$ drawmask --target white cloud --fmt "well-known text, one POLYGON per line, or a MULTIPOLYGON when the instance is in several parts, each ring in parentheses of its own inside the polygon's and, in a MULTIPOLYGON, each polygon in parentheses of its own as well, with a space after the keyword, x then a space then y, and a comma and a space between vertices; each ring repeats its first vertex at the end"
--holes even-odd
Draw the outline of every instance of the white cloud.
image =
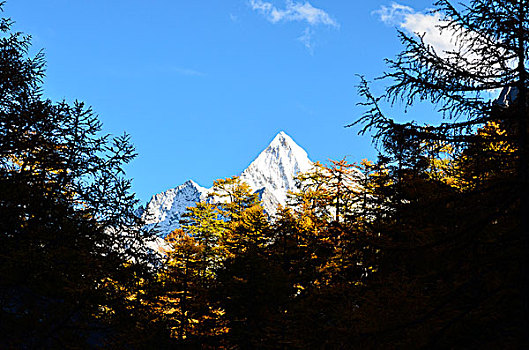
POLYGON ((338 23, 326 12, 324 10, 314 7, 308 2, 301 3, 290 0, 286 0, 286 7, 283 9, 278 8, 270 2, 261 0, 250 0, 249 3, 252 9, 259 12, 272 23, 276 23, 281 21, 290 22, 298 21, 301 22, 307 22, 310 26, 320 25, 324 25, 332 27, 339 27, 338 23))
MULTIPOLYGON (((452 25, 442 30, 441 27, 445 27, 448 23, 439 13, 423 13, 415 11, 413 8, 393 2, 390 6, 383 6, 378 10, 372 12, 386 24, 396 26, 408 33, 422 36, 425 44, 430 45, 440 57, 452 61, 452 64, 457 66, 462 69, 480 74, 488 70, 488 74, 493 76, 496 69, 502 69, 497 62, 493 61, 488 64, 482 64, 487 55, 483 57, 478 56, 477 52, 481 51, 485 52, 490 45, 490 41, 476 36, 473 32, 469 32, 462 28, 452 25), (467 40, 473 40, 473 49, 464 43, 467 40), (450 54, 457 51, 457 55, 450 54)), ((492 90, 491 94, 498 94, 492 90)))
POLYGON ((373 14, 377 14, 384 23, 390 25, 397 25, 402 23, 408 15, 416 13, 411 7, 394 3, 392 3, 391 7, 383 6, 378 10, 374 11, 373 10, 373 14))
POLYGON ((413 8, 393 2, 390 6, 383 6, 372 13, 379 16, 380 20, 389 25, 397 26, 411 34, 424 35, 424 39, 425 43, 430 45, 439 53, 456 49, 455 36, 445 31, 441 32, 439 26, 447 23, 442 20, 440 14, 426 14, 415 11, 413 8))
POLYGON ((439 25, 447 24, 441 19, 439 14, 431 15, 417 13, 415 14, 406 16, 404 23, 400 26, 410 32, 422 35, 424 34, 424 41, 435 48, 437 52, 443 52, 456 49, 456 37, 446 32, 441 32, 439 25))
POLYGON ((297 40, 303 44, 312 54, 314 49, 314 44, 313 37, 315 32, 313 28, 319 25, 335 28, 339 28, 338 22, 332 18, 329 14, 322 9, 313 6, 307 1, 303 2, 298 2, 291 0, 285 0, 285 8, 278 8, 269 1, 259 0, 249 0, 249 5, 253 10, 262 14, 266 19, 272 23, 285 22, 305 22, 307 26, 297 40))

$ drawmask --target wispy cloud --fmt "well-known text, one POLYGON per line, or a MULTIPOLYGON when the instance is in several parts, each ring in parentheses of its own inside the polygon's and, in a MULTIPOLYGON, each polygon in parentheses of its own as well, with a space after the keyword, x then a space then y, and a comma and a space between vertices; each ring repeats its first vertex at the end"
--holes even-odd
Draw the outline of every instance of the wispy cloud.
POLYGON ((302 35, 297 38, 310 52, 312 55, 314 50, 312 39, 313 32, 311 28, 307 27, 302 34, 302 35))
POLYGON ((308 2, 300 3, 290 0, 286 0, 286 7, 283 9, 278 8, 270 2, 259 0, 250 0, 250 5, 252 9, 257 11, 267 18, 270 22, 275 23, 282 21, 289 22, 293 21, 306 22, 310 25, 313 26, 321 24, 333 27, 339 27, 338 23, 326 12, 324 10, 314 7, 308 2))
POLYGON ((395 3, 392 3, 390 7, 382 5, 378 10, 373 11, 373 14, 378 15, 381 21, 388 25, 400 25, 405 21, 406 17, 412 15, 416 13, 413 8, 403 5, 395 3))
POLYGON ((282 9, 276 6, 271 2, 262 0, 249 0, 249 5, 253 10, 258 12, 272 23, 285 22, 297 22, 306 23, 307 26, 301 35, 298 39, 312 54, 314 48, 313 37, 314 32, 313 28, 320 25, 335 28, 339 28, 339 23, 334 19, 324 10, 315 7, 307 1, 303 2, 298 2, 291 0, 285 0, 285 5, 282 9))
POLYGON ((424 35, 423 40, 430 45, 440 54, 447 51, 454 50, 456 46, 455 37, 446 31, 441 32, 439 25, 446 24, 438 13, 432 14, 427 14, 418 12, 411 7, 393 2, 390 6, 382 6, 372 14, 378 15, 381 21, 388 25, 397 26, 411 34, 424 35))
POLYGON ((193 69, 187 68, 177 67, 171 66, 173 67, 168 67, 168 71, 181 75, 188 76, 192 76, 201 77, 207 75, 204 73, 193 69))

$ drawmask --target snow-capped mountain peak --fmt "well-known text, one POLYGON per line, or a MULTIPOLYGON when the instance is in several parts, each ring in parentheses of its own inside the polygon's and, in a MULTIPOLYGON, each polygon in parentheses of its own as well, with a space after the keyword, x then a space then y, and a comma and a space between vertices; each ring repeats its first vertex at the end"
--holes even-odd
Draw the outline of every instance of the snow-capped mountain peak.
POLYGON ((300 172, 306 172, 312 167, 312 163, 308 157, 307 152, 295 143, 290 136, 283 132, 279 132, 266 149, 260 153, 258 157, 250 164, 248 168, 241 173, 241 180, 247 183, 254 191, 258 191, 264 188, 271 192, 280 204, 286 204, 286 199, 287 191, 295 189, 295 175, 300 172))
POLYGON ((149 228, 156 226, 162 235, 166 235, 179 226, 179 222, 187 207, 194 206, 197 202, 206 200, 209 190, 200 186, 192 180, 188 180, 184 184, 155 195, 151 199, 146 206, 142 214, 142 218, 149 228))
MULTIPOLYGON (((273 213, 279 204, 286 205, 287 191, 295 189, 295 176, 300 172, 305 172, 311 169, 313 163, 309 159, 306 151, 299 146, 285 132, 279 132, 272 141, 247 168, 240 175, 241 180, 249 185, 254 191, 258 193, 265 209, 269 213, 273 213)), ((211 190, 200 186, 191 180, 187 180, 184 184, 153 196, 140 215, 149 227, 156 227, 159 231, 161 236, 165 236, 179 226, 180 220, 187 207, 194 206, 197 202, 215 200, 207 197, 211 190)))

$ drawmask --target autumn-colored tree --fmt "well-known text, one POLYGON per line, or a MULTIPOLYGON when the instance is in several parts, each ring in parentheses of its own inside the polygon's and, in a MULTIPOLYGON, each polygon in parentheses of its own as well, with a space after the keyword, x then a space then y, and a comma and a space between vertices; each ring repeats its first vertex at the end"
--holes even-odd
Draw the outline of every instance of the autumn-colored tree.
POLYGON ((272 243, 269 247, 270 254, 279 261, 288 278, 293 292, 285 308, 285 314, 281 321, 284 329, 282 336, 289 341, 290 346, 300 348, 312 348, 325 344, 331 347, 342 348, 350 344, 351 333, 346 330, 355 325, 349 316, 356 311, 359 292, 376 271, 379 249, 372 245, 371 229, 370 225, 375 207, 373 183, 370 179, 375 174, 374 165, 365 160, 359 167, 345 166, 343 162, 334 162, 328 169, 321 165, 307 174, 302 174, 298 178, 301 191, 292 193, 298 204, 292 208, 281 208, 275 218, 272 243), (343 210, 335 208, 338 200, 343 210), (322 215, 325 211, 334 215, 322 215), (344 213, 337 217, 336 212, 344 213))
POLYGON ((271 225, 261 205, 255 205, 241 212, 236 221, 231 221, 229 226, 231 231, 227 243, 231 253, 217 272, 218 276, 215 294, 219 303, 226 312, 224 317, 230 330, 226 338, 228 343, 243 348, 277 348, 278 344, 277 340, 280 333, 286 303, 292 290, 285 272, 278 261, 274 259, 269 247, 273 239, 271 225))
POLYGON ((222 213, 227 221, 233 220, 237 220, 243 211, 255 205, 259 204, 259 199, 257 194, 252 191, 248 184, 244 183, 238 176, 233 176, 233 177, 214 181, 213 187, 213 191, 209 196, 219 203, 219 207, 222 209, 222 213))
POLYGON ((220 262, 229 254, 223 244, 223 240, 226 234, 227 224, 222 218, 221 214, 218 209, 217 205, 204 202, 199 202, 193 207, 189 207, 183 215, 181 222, 181 228, 186 234, 192 237, 201 247, 200 253, 202 262, 201 270, 201 274, 205 281, 213 274, 215 269, 219 267, 220 262))
POLYGON ((214 284, 209 276, 204 275, 204 247, 185 231, 178 229, 167 236, 165 240, 169 245, 167 253, 167 262, 159 273, 159 280, 157 286, 158 299, 153 305, 159 319, 165 319, 164 323, 170 330, 178 345, 197 345, 205 341, 208 337, 213 339, 223 332, 219 322, 221 311, 210 302, 209 288, 214 284))
POLYGON ((210 196, 213 200, 217 201, 217 208, 219 209, 220 217, 225 223, 225 229, 223 232, 222 242, 223 248, 228 250, 229 254, 233 255, 237 255, 247 250, 249 246, 255 244, 259 245, 258 241, 262 239, 260 235, 262 229, 267 226, 267 219, 264 213, 257 194, 253 192, 247 184, 241 181, 239 177, 234 176, 230 178, 215 180, 213 187, 213 192, 210 196), (254 228, 250 227, 255 224, 254 228))
POLYGON ((362 191, 360 185, 362 178, 362 174, 357 165, 347 163, 345 158, 339 161, 330 160, 330 165, 325 165, 316 161, 310 171, 298 174, 296 180, 300 190, 290 194, 292 205, 302 205, 310 207, 316 213, 323 218, 326 217, 330 220, 343 221, 355 211, 356 205, 359 199, 358 196, 362 191))
POLYGON ((255 194, 238 177, 214 181, 214 193, 211 197, 217 203, 198 203, 193 207, 189 207, 181 222, 181 229, 174 232, 166 239, 171 245, 168 254, 168 261, 160 275, 162 283, 159 292, 161 303, 157 308, 168 321, 178 344, 196 345, 209 343, 213 346, 224 344, 240 345, 245 344, 258 344, 271 333, 262 330, 260 326, 273 324, 267 319, 262 319, 263 314, 277 309, 278 295, 274 296, 274 284, 281 283, 281 270, 277 268, 275 274, 270 272, 274 269, 273 261, 269 260, 265 251, 270 241, 270 223, 255 194))

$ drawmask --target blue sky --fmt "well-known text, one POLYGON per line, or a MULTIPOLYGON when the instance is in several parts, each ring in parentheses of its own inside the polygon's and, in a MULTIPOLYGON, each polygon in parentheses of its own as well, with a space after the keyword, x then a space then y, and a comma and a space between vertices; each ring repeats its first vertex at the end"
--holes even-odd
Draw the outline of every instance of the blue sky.
MULTIPOLYGON (((33 49, 45 49, 48 65, 44 93, 53 100, 81 100, 92 106, 103 122, 105 131, 118 134, 125 131, 131 135, 139 156, 128 168, 128 175, 134 179, 134 189, 143 202, 151 196, 191 179, 208 188, 215 179, 237 174, 248 165, 279 131, 283 130, 308 152, 312 160, 342 159, 346 155, 351 162, 377 156, 369 138, 357 136, 357 130, 343 127, 360 116, 362 109, 355 104, 360 101, 356 93, 357 73, 372 79, 385 71, 384 58, 393 57, 401 47, 396 35, 396 27, 409 31, 429 31, 435 18, 422 13, 431 5, 431 1, 412 1, 300 0, 150 0, 8 0, 3 13, 16 21, 15 29, 33 35, 33 49)), ((399 118, 435 121, 438 116, 427 106, 423 106, 399 118)), ((432 36, 432 44, 443 45, 445 38, 432 36)))

